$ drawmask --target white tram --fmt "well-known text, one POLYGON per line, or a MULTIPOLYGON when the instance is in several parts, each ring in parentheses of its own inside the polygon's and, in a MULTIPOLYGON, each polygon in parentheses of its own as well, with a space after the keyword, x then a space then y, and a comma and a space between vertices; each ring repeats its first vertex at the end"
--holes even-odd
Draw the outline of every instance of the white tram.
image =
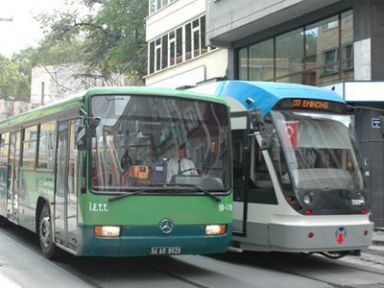
POLYGON ((232 142, 234 169, 234 220, 233 251, 277 251, 286 252, 321 253, 328 257, 337 258, 350 253, 356 254, 370 245, 373 228, 373 223, 369 220, 370 212, 367 201, 366 184, 350 114, 343 99, 333 92, 310 86, 293 84, 266 82, 225 81, 199 86, 192 90, 208 93, 225 98, 231 108, 232 142))

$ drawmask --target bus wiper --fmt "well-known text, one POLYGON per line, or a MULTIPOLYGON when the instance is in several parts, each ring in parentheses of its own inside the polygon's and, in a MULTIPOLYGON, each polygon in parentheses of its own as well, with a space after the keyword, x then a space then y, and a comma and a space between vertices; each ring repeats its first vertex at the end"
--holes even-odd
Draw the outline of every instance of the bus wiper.
POLYGON ((138 190, 130 192, 129 192, 119 195, 111 197, 108 200, 108 202, 113 202, 129 196, 138 195, 146 193, 146 190, 142 189, 138 190))
POLYGON ((212 193, 206 190, 200 186, 191 184, 179 184, 179 186, 191 187, 195 188, 200 191, 198 192, 203 192, 204 194, 208 196, 216 202, 221 202, 221 199, 219 197, 212 193))

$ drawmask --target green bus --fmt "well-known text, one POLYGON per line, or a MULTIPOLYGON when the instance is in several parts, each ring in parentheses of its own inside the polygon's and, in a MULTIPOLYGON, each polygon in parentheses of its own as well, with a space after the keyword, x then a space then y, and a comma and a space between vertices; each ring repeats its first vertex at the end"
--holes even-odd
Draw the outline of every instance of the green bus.
POLYGON ((37 233, 43 255, 49 258, 56 257, 60 249, 79 256, 110 256, 115 257, 157 255, 204 254, 226 252, 231 239, 232 229, 232 181, 229 110, 225 103, 218 98, 193 92, 143 87, 92 88, 83 93, 12 117, 0 123, 0 223, 4 226, 10 222, 37 233))

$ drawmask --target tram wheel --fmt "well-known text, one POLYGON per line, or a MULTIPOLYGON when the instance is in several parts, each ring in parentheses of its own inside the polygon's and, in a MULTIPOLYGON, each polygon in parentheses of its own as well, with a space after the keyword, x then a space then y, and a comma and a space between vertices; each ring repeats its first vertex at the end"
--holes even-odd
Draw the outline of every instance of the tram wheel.
POLYGON ((49 207, 46 203, 41 211, 39 218, 38 234, 41 250, 43 254, 46 258, 51 259, 55 258, 57 255, 57 248, 53 240, 52 223, 52 218, 50 214, 49 207))

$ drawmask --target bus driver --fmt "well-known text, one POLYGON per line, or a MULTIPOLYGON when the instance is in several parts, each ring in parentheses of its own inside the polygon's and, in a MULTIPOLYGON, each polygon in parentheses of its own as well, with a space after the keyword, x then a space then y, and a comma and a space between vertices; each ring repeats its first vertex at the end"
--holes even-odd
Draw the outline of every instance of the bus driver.
POLYGON ((198 176, 197 169, 196 169, 194 164, 190 159, 186 158, 186 146, 185 144, 181 144, 178 149, 177 156, 178 157, 173 157, 168 161, 167 168, 167 182, 169 183, 171 180, 173 175, 194 175, 198 176))

